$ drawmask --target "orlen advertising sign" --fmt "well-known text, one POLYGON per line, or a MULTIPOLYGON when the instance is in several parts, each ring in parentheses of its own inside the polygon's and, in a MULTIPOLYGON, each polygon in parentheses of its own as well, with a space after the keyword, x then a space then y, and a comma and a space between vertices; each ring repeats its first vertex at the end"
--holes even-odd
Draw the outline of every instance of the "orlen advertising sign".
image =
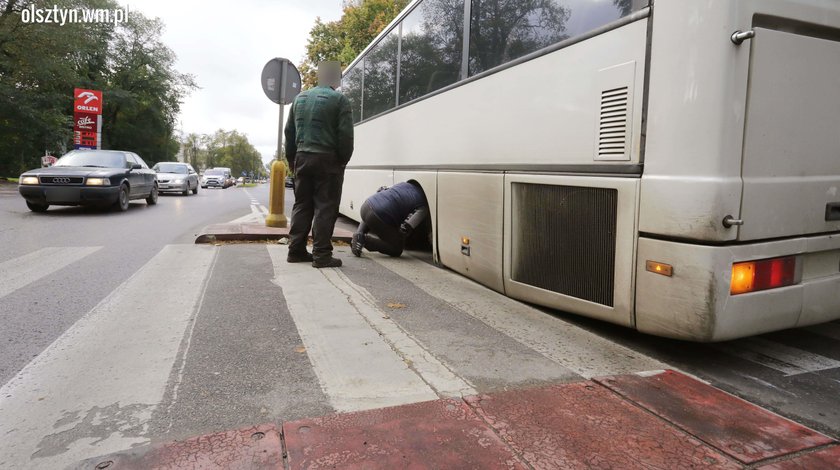
POLYGON ((74 113, 84 113, 100 115, 102 114, 102 91, 82 89, 76 88, 74 92, 74 113))
POLYGON ((81 148, 92 148, 97 149, 101 147, 101 141, 102 115, 103 104, 102 91, 75 88, 74 93, 74 147, 78 149, 81 148))

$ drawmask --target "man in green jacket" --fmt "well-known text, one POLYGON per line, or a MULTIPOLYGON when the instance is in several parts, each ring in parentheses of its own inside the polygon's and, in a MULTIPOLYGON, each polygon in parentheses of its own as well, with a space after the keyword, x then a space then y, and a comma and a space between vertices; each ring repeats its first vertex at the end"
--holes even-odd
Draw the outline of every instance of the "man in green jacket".
POLYGON ((353 118, 349 100, 335 89, 340 85, 341 73, 339 62, 321 62, 318 71, 319 85, 299 94, 292 105, 285 131, 287 157, 295 177, 294 200, 289 234, 290 240, 287 262, 312 262, 312 266, 318 268, 342 266, 342 261, 332 256, 333 249, 331 239, 338 213, 345 168, 353 153, 353 118), (313 249, 311 254, 305 249, 310 228, 313 236, 313 249))

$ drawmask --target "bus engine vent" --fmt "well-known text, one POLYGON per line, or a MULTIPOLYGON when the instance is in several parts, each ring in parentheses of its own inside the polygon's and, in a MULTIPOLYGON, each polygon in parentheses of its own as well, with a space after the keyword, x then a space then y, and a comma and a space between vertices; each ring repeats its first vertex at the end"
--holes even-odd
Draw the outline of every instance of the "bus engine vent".
POLYGON ((603 91, 601 97, 598 148, 598 157, 608 159, 625 157, 627 150, 627 128, 628 116, 629 88, 626 86, 603 91))
POLYGON ((521 183, 513 183, 512 188, 512 248, 511 280, 543 289, 612 307, 614 299, 614 276, 616 235, 617 189, 521 183))

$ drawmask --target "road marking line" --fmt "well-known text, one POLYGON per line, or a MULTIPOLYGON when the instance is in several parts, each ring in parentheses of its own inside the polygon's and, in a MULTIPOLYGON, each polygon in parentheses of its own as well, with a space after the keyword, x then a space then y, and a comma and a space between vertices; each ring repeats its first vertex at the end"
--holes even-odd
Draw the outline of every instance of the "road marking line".
POLYGON ((454 307, 585 378, 600 376, 632 373, 644 371, 676 368, 594 334, 561 319, 507 297, 453 272, 430 265, 405 254, 400 259, 365 253, 369 257, 430 295, 446 302, 454 307))
POLYGON ((781 372, 788 376, 792 376, 840 367, 840 361, 764 339, 755 337, 732 341, 731 342, 714 344, 713 347, 723 352, 781 372))
POLYGON ((267 245, 276 276, 273 282, 282 288, 288 309, 295 323, 322 388, 336 411, 356 411, 437 399, 438 395, 391 347, 375 328, 371 326, 360 312, 366 305, 365 300, 360 294, 349 289, 345 292, 332 283, 338 277, 323 270, 314 269, 307 263, 290 264, 286 262, 287 246, 267 245))
POLYGON ((216 247, 201 245, 168 245, 63 334, 0 389, 0 468, 62 468, 86 458, 117 451, 150 441, 145 434, 154 409, 162 401, 175 359, 217 253, 216 247))
POLYGON ((422 343, 391 319, 378 307, 375 298, 364 288, 354 283, 340 270, 326 270, 322 273, 336 288, 343 292, 372 327, 377 330, 394 351, 402 357, 404 361, 411 364, 411 368, 420 375, 428 385, 440 395, 446 397, 459 397, 478 394, 469 382, 456 374, 427 350, 422 343))
POLYGON ((263 205, 259 205, 259 208, 263 215, 268 215, 268 209, 263 205))
POLYGON ((101 249, 101 245, 96 247, 47 247, 11 260, 0 263, 0 298, 5 296, 31 283, 39 280, 101 249))

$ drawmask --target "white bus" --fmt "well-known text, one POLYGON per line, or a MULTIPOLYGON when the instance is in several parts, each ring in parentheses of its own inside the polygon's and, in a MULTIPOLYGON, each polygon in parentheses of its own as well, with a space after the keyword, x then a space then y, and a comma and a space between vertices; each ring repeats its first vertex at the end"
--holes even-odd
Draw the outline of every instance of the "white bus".
POLYGON ((624 325, 650 334, 696 341, 718 341, 840 319, 840 2, 831 0, 422 0, 411 3, 345 70, 342 89, 354 106, 356 149, 346 173, 340 212, 358 220, 361 203, 381 186, 412 180, 422 185, 431 208, 434 259, 438 263, 516 299, 624 325))

